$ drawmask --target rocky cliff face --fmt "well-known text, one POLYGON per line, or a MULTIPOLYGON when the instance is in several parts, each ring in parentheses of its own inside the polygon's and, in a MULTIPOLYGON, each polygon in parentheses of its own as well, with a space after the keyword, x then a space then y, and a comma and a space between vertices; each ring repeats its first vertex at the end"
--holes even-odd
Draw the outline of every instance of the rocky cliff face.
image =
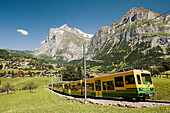
POLYGON ((91 58, 95 56, 97 52, 101 51, 108 43, 112 43, 112 44, 111 48, 108 48, 108 54, 112 48, 116 44, 117 44, 115 49, 120 48, 121 44, 122 41, 126 41, 126 42, 131 49, 132 50, 134 49, 137 43, 146 42, 150 41, 152 46, 142 51, 144 52, 155 47, 159 45, 163 50, 163 51, 166 55, 167 51, 166 48, 167 48, 170 42, 170 38, 169 40, 170 34, 170 16, 161 15, 161 14, 155 12, 148 9, 143 8, 138 8, 134 7, 124 15, 124 17, 110 26, 105 26, 98 30, 92 38, 91 43, 88 50, 88 57, 91 58))
POLYGON ((75 59, 79 59, 82 58, 83 54, 83 43, 85 42, 89 44, 92 36, 94 35, 88 34, 87 34, 78 29, 74 28, 69 28, 66 24, 58 28, 51 28, 47 37, 47 39, 42 42, 42 46, 34 53, 36 56, 40 56, 40 57, 44 55, 49 56, 54 59, 61 59, 66 61, 70 61, 75 59))
POLYGON ((103 69, 107 69, 120 68, 124 66, 132 66, 136 68, 147 68, 152 65, 160 65, 162 59, 170 56, 170 15, 165 16, 151 10, 143 8, 137 8, 135 7, 131 9, 118 21, 109 26, 104 26, 97 31, 94 36, 85 33, 75 28, 70 28, 66 25, 64 25, 59 28, 51 28, 48 35, 46 40, 42 42, 42 46, 34 53, 40 57, 45 55, 57 59, 62 59, 66 61, 76 60, 82 58, 83 50, 82 48, 85 41, 89 44, 87 44, 88 52, 87 50, 88 59, 94 58, 92 59, 104 60, 103 69))
POLYGON ((145 8, 135 8, 137 7, 130 9, 120 20, 109 26, 105 26, 99 29, 92 38, 91 41, 87 54, 89 59, 93 58, 94 59, 101 59, 105 61, 105 63, 101 65, 106 66, 108 67, 104 69, 110 68, 111 69, 116 68, 120 68, 124 66, 132 66, 136 68, 148 68, 149 66, 156 65, 162 65, 160 64, 162 60, 162 59, 170 56, 170 15, 165 16, 145 8))

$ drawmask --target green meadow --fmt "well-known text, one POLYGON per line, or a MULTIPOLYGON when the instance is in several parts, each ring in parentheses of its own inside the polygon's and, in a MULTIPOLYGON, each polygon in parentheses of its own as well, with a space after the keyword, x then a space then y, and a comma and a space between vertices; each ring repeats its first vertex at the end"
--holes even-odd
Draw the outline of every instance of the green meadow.
POLYGON ((30 79, 28 78, 22 78, 19 77, 15 78, 0 78, 1 82, 1 84, 2 84, 8 81, 8 82, 15 83, 26 79, 30 79))
MULTIPOLYGON (((98 113, 107 112, 112 113, 116 112, 123 113, 137 112, 142 113, 146 112, 157 113, 169 113, 170 111, 170 106, 155 107, 149 108, 129 108, 115 107, 99 105, 88 104, 84 104, 77 101, 63 99, 56 94, 51 92, 51 91, 46 89, 46 88, 51 80, 51 78, 49 77, 37 77, 39 78, 34 78, 20 83, 14 86, 17 88, 21 88, 27 83, 30 81, 34 81, 40 87, 34 90, 33 89, 31 94, 28 90, 13 91, 12 94, 0 94, 0 113, 15 112, 20 112, 49 113, 53 112, 54 113, 78 113, 76 112, 83 113, 93 113, 97 112, 98 113)), ((170 80, 169 79, 157 78, 153 78, 153 80, 157 94, 157 98, 161 100, 170 100, 170 92, 168 88, 168 84, 170 84, 170 80)), ((57 78, 54 78, 53 81, 57 83, 57 78)), ((15 81, 11 79, 5 78, 12 81, 15 81)))
POLYGON ((162 78, 153 78, 153 82, 156 92, 157 95, 154 96, 156 96, 155 99, 162 100, 170 100, 170 79, 162 78))
MULTIPOLYGON (((22 82, 15 85, 15 89, 16 88, 22 89, 24 85, 25 86, 28 82, 33 81, 35 82, 37 86, 48 86, 51 82, 51 77, 35 77, 35 78, 22 82)), ((57 79, 59 81, 58 79, 53 77, 53 82, 56 83, 57 83, 57 79)))
POLYGON ((11 94, 1 94, 0 97, 0 106, 1 104, 0 111, 2 113, 13 112, 17 112, 40 113, 85 113, 108 113, 112 113, 116 112, 123 113, 137 112, 141 113, 145 112, 166 113, 170 112, 170 106, 157 107, 149 108, 124 108, 107 106, 88 104, 84 104, 77 101, 69 101, 61 98, 56 94, 55 94, 48 90, 46 90, 42 87, 39 88, 33 91, 33 93, 29 93, 29 90, 16 91, 15 93, 11 94))

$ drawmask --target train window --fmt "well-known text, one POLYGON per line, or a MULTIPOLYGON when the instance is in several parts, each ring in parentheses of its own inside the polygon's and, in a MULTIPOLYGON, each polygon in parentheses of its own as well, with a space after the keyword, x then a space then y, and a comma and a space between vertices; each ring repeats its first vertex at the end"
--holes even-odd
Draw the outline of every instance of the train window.
POLYGON ((71 86, 69 83, 69 90, 71 86))
POLYGON ((141 74, 143 82, 143 84, 152 84, 152 80, 151 79, 150 74, 141 74))
POLYGON ((76 91, 78 90, 76 86, 75 88, 75 84, 74 86, 73 84, 71 90, 75 92, 76 91))
POLYGON ((94 89, 94 83, 88 83, 87 86, 87 90, 93 91, 94 89))
POLYGON ((112 81, 107 81, 107 90, 114 90, 114 82, 112 81))
POLYGON ((92 92, 94 89, 94 83, 92 83, 92 92))
POLYGON ((83 88, 84 86, 84 81, 82 84, 83 88))
POLYGON ((124 77, 115 77, 115 86, 118 87, 124 87, 123 78, 124 77))
POLYGON ((135 82, 134 75, 127 75, 129 76, 125 76, 125 80, 126 84, 135 84, 135 82))
POLYGON ((87 90, 91 90, 91 84, 89 83, 85 86, 87 86, 87 90))
POLYGON ((103 82, 103 90, 106 90, 106 82, 103 82))
POLYGON ((78 86, 80 86, 80 83, 78 83, 78 86))
POLYGON ((101 81, 100 80, 96 80, 95 83, 96 87, 96 91, 101 91, 101 81))
POLYGON ((137 75, 138 84, 142 84, 141 83, 140 75, 137 75))
POLYGON ((69 86, 65 85, 65 89, 68 89, 68 87, 69 86))

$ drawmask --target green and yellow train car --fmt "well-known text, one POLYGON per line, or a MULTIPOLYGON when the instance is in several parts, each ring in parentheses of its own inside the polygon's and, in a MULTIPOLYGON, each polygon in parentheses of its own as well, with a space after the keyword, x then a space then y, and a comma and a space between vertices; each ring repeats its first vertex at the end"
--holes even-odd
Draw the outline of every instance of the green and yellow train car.
MULTIPOLYGON (((121 97, 127 99, 137 98, 140 99, 140 98, 144 99, 149 98, 152 96, 154 96, 155 92, 153 84, 151 77, 150 72, 141 70, 134 70, 130 71, 113 74, 109 74, 104 76, 94 78, 90 78, 86 80, 87 94, 87 96, 92 97, 104 97, 108 98, 113 97, 121 97)), ((65 83, 63 82, 55 84, 54 85, 54 90, 71 95, 75 95, 82 96, 84 95, 84 80, 80 80, 78 81, 74 81, 65 83)))

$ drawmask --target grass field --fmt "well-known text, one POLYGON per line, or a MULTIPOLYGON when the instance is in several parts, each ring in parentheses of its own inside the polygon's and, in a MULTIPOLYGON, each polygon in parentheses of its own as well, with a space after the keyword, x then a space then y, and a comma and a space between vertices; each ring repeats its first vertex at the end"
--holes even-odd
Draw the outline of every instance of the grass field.
MULTIPOLYGON (((45 90, 44 87, 40 87, 32 91, 34 92, 32 93, 31 93, 27 90, 16 91, 12 94, 0 94, 0 113, 11 112, 26 112, 47 113, 51 112, 64 113, 74 113, 78 112, 83 113, 96 113, 94 112, 101 113, 103 112, 110 113, 116 112, 123 113, 137 112, 142 113, 146 112, 161 113, 169 113, 170 111, 170 106, 157 107, 149 108, 123 108, 106 106, 89 104, 83 104, 77 101, 70 101, 63 99, 59 97, 55 94, 48 90, 45 90)), ((158 78, 153 78, 154 85, 157 92, 157 98, 162 100, 167 99, 165 100, 170 100, 170 91, 169 89, 170 79, 158 78)), ((38 86, 47 86, 51 80, 51 78, 49 77, 40 77, 38 78, 34 78, 15 85, 16 88, 21 88, 27 83, 30 81, 34 81, 38 86)), ((20 81, 16 79, 18 78, 3 78, 4 80, 2 81, 8 81, 6 80, 13 82, 20 81)), ((56 77, 52 80, 57 83, 57 81, 56 77)))
MULTIPOLYGON (((24 88, 22 87, 28 83, 28 82, 33 81, 38 85, 36 86, 45 86, 49 85, 50 82, 51 84, 51 77, 38 77, 36 78, 35 78, 28 80, 24 82, 19 83, 15 85, 15 88, 20 88, 18 89, 24 88)), ((56 83, 58 79, 57 78, 53 78, 53 82, 56 83)))
POLYGON ((18 77, 16 78, 0 78, 1 82, 1 84, 2 84, 8 81, 12 83, 13 83, 27 79, 29 78, 22 78, 18 77))
POLYGON ((30 94, 28 90, 18 91, 17 91, 13 94, 1 94, 0 97, 0 106, 1 104, 0 111, 1 113, 10 112, 20 112, 25 113, 23 112, 36 113, 78 113, 76 112, 83 113, 96 113, 94 112, 101 113, 113 113, 117 112, 122 113, 131 113, 136 112, 140 113, 149 112, 162 113, 166 113, 170 112, 170 106, 157 107, 149 108, 123 108, 106 106, 89 104, 83 104, 77 101, 69 101, 61 98, 57 95, 48 90, 43 89, 42 87, 32 91, 34 92, 30 94))
POLYGON ((153 82, 157 95, 157 97, 155 97, 159 100, 170 100, 170 79, 162 78, 153 78, 153 82))
MULTIPOLYGON (((160 78, 153 78, 153 83, 155 87, 157 95, 156 94, 155 99, 162 100, 170 100, 170 88, 169 90, 170 79, 160 78)), ((51 77, 39 77, 35 78, 19 83, 16 86, 15 84, 15 88, 20 89, 22 89, 28 82, 33 81, 39 86, 48 86, 49 84, 50 82, 51 84, 51 77)), ((2 84, 7 81, 14 83, 25 79, 29 79, 27 78, 0 78, 0 79, 2 83, 2 84)), ((56 83, 58 79, 57 78, 53 78, 53 82, 56 83)))

